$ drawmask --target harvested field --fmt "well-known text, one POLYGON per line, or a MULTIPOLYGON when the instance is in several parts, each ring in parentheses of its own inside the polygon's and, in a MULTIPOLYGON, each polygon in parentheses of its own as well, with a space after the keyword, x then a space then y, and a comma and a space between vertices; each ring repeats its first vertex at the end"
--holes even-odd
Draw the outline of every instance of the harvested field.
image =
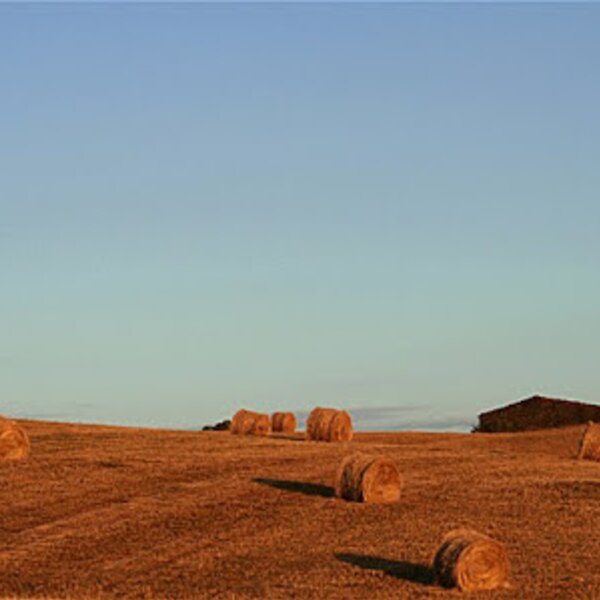
POLYGON ((458 598, 467 596, 434 585, 430 564, 442 536, 451 529, 461 527, 477 530, 505 544, 511 564, 511 590, 469 594, 468 598, 600 599, 600 537, 592 533, 600 530, 600 464, 575 460, 583 428, 491 435, 408 433, 355 434, 352 443, 326 444, 303 441, 303 434, 263 437, 232 436, 226 432, 183 432, 28 422, 22 422, 31 438, 32 452, 28 460, 1 463, 0 516, 0 597, 107 598, 458 598), (350 503, 334 498, 335 474, 343 457, 354 451, 388 456, 397 463, 404 481, 400 503, 385 505, 350 503))

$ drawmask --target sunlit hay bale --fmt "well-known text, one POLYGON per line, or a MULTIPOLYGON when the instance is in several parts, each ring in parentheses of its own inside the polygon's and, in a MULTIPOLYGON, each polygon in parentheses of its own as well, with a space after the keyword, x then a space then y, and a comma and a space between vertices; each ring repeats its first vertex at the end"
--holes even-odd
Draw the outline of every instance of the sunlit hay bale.
POLYGON ((294 414, 290 412, 274 412, 271 418, 271 428, 273 432, 294 433, 296 429, 296 418, 294 414))
POLYGON ((232 418, 231 423, 230 429, 230 433, 235 434, 242 434, 242 425, 245 417, 248 411, 243 409, 239 409, 232 418))
POLYGON ((488 590, 508 587, 509 563, 507 552, 504 545, 484 535, 472 530, 464 529, 455 529, 446 534, 433 560, 433 567, 438 583, 445 587, 456 587, 463 591, 471 591, 488 590))
POLYGON ((365 455, 361 453, 354 453, 343 460, 338 471, 336 481, 336 496, 350 501, 374 503, 396 503, 400 498, 402 486, 402 479, 395 462, 386 457, 378 457, 365 455))
POLYGON ((269 435, 271 431, 270 418, 268 414, 252 413, 253 422, 250 431, 250 435, 261 436, 265 436, 269 435))
POLYGON ((280 417, 281 413, 277 412, 271 414, 271 428, 272 432, 277 432, 279 428, 280 424, 280 417))
POLYGON ((319 427, 318 427, 321 415, 324 410, 328 410, 320 407, 316 407, 316 408, 312 410, 307 419, 306 426, 306 435, 307 439, 314 440, 318 440, 319 427))
POLYGON ((6 418, 0 417, 0 460, 19 460, 27 458, 30 452, 30 443, 28 435, 17 423, 6 418))
POLYGON ((237 412, 233 417, 230 430, 232 434, 244 435, 267 436, 270 432, 270 419, 268 415, 249 411, 242 409, 237 412))
POLYGON ((350 441, 353 436, 353 432, 351 416, 345 411, 337 411, 330 422, 328 434, 328 441, 350 441))
POLYGON ((307 421, 307 438, 316 441, 329 441, 330 426, 335 416, 338 411, 336 409, 317 407, 311 413, 307 421))
POLYGON ((352 437, 352 423, 350 415, 347 412, 329 408, 316 407, 310 414, 307 421, 306 435, 308 439, 318 441, 349 441, 352 437))
POLYGON ((600 461, 600 423, 596 423, 589 421, 582 435, 578 455, 578 459, 583 459, 600 461))

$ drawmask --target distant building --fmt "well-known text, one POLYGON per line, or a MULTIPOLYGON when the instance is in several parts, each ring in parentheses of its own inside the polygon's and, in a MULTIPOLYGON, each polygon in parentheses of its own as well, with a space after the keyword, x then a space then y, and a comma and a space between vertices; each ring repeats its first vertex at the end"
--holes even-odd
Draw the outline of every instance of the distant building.
POLYGON ((521 401, 490 411, 482 413, 478 416, 479 423, 475 430, 481 432, 511 432, 560 427, 584 423, 588 421, 600 422, 600 405, 549 398, 537 395, 521 401))

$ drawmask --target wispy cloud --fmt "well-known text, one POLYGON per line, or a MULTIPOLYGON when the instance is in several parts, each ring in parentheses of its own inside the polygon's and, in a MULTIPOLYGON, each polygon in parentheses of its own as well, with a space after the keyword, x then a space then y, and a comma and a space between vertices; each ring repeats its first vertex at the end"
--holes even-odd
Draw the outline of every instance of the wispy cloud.
MULTIPOLYGON (((469 431, 475 422, 475 417, 443 411, 429 407, 425 407, 413 405, 397 405, 395 406, 367 406, 349 407, 348 410, 352 415, 355 429, 361 431, 389 431, 412 430, 450 431, 469 431)), ((303 426, 308 415, 308 411, 297 411, 301 426, 303 426)))

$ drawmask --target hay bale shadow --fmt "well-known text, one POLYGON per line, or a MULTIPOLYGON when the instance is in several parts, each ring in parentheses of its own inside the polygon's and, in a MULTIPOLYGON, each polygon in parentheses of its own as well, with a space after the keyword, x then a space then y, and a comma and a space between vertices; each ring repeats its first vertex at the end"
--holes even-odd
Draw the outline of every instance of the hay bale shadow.
POLYGON ((306 440, 303 434, 290 434, 272 433, 270 437, 272 438, 270 439, 283 440, 299 442, 305 442, 306 440))
POLYGON ((423 585, 433 585, 435 581, 435 576, 433 571, 430 566, 422 564, 405 561, 397 561, 374 556, 343 553, 336 553, 334 557, 338 560, 366 570, 378 570, 399 579, 423 585))
POLYGON ((253 481, 262 485, 266 485, 277 489, 314 496, 329 497, 334 497, 334 489, 331 487, 323 485, 304 482, 285 480, 279 480, 263 478, 255 478, 253 481))

